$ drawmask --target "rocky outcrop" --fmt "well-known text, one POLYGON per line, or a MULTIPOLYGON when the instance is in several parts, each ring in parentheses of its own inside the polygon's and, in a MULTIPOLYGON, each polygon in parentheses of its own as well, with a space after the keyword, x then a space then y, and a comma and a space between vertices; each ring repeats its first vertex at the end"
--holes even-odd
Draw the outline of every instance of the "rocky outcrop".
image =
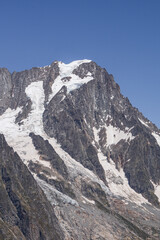
POLYGON ((105 182, 104 171, 102 167, 99 162, 95 148, 92 144, 92 138, 88 134, 88 128, 84 120, 83 114, 81 109, 73 103, 72 99, 73 99, 72 95, 65 96, 65 100, 61 101, 61 91, 60 93, 60 97, 58 93, 50 102, 46 108, 43 116, 44 128, 47 134, 51 137, 55 137, 61 144, 64 150, 68 152, 72 157, 81 163, 86 167, 95 172, 105 182), (62 109, 62 111, 59 110, 62 109))
POLYGON ((3 114, 7 108, 8 108, 10 104, 10 100, 12 93, 12 84, 11 75, 7 69, 3 68, 1 68, 0 71, 0 114, 3 114))
POLYGON ((15 239, 40 240, 44 239, 48 240, 53 239, 63 239, 63 234, 59 226, 57 219, 51 206, 44 194, 25 165, 22 162, 17 154, 7 144, 3 135, 0 135, 0 190, 1 194, 0 203, 0 223, 1 227, 0 234, 1 239, 15 239))
POLYGON ((132 141, 128 149, 127 156, 127 158, 131 160, 127 162, 126 162, 124 166, 124 170, 128 179, 130 185, 136 192, 140 193, 145 197, 153 204, 158 207, 160 207, 160 202, 159 204, 158 198, 154 193, 154 187, 151 181, 151 180, 156 183, 158 183, 160 178, 160 147, 156 145, 155 144, 155 140, 147 134, 141 133, 136 139, 132 141))
POLYGON ((31 160, 29 164, 29 169, 34 173, 36 173, 38 177, 46 182, 50 185, 53 186, 59 191, 71 197, 71 198, 75 198, 75 194, 74 193, 71 185, 69 182, 69 176, 67 168, 63 161, 55 151, 53 147, 49 144, 48 140, 44 140, 41 136, 30 133, 30 137, 31 137, 36 150, 37 150, 41 160, 48 162, 51 164, 51 169, 43 167, 40 164, 34 163, 31 160))
POLYGON ((53 147, 49 144, 48 140, 44 140, 41 136, 37 135, 33 134, 35 133, 30 133, 29 136, 31 137, 36 150, 37 150, 42 160, 47 161, 49 161, 51 163, 52 167, 56 169, 59 174, 61 174, 66 180, 68 177, 68 173, 67 168, 63 161, 55 151, 53 147))

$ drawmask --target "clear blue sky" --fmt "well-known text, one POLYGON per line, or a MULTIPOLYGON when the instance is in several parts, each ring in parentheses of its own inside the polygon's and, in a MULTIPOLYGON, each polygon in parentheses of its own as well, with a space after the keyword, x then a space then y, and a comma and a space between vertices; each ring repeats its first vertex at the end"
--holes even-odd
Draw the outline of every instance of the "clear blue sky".
POLYGON ((60 0, 0 0, 0 67, 7 67, 11 72, 24 70, 36 66, 42 66, 47 65, 55 60, 59 60, 67 63, 74 60, 86 58, 95 61, 101 66, 106 68, 108 72, 113 74, 116 82, 120 85, 122 93, 129 98, 132 104, 137 107, 143 114, 160 127, 160 32, 160 0, 60 0))

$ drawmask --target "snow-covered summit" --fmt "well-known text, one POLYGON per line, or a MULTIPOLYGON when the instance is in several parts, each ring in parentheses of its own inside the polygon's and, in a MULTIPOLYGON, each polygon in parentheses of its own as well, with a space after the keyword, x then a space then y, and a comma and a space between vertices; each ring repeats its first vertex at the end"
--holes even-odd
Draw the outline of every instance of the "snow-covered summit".
POLYGON ((77 89, 84 84, 92 80, 93 79, 90 72, 88 72, 87 76, 84 78, 83 79, 72 72, 82 64, 91 62, 91 60, 86 60, 86 59, 84 60, 80 60, 74 61, 68 64, 66 64, 62 62, 58 62, 59 72, 59 74, 52 85, 52 92, 49 97, 49 101, 51 100, 62 87, 65 86, 67 87, 67 93, 76 89, 77 89))

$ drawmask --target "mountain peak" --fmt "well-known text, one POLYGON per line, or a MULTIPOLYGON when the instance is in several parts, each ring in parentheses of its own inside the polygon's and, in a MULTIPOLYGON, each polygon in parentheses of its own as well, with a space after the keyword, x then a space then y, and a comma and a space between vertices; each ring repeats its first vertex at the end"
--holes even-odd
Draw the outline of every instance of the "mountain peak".
POLYGON ((90 239, 81 220, 83 216, 89 227, 94 218, 98 230, 94 230, 98 237, 105 236, 101 239, 124 239, 124 236, 137 237, 141 239, 151 236, 153 228, 158 235, 159 217, 160 197, 159 193, 160 185, 160 131, 137 110, 130 103, 121 93, 118 85, 110 74, 91 60, 78 60, 67 64, 57 61, 48 66, 12 74, 0 74, 0 132, 4 135, 7 142, 19 156, 45 194, 47 199, 54 208, 66 238, 82 239, 77 236, 84 234, 83 239, 90 239), (144 222, 142 218, 150 219, 154 213, 153 222, 144 222), (113 234, 108 238, 108 229, 112 229, 113 234), (114 231, 114 226, 118 227, 120 236, 114 231), (73 223, 77 222, 73 229, 69 223, 73 223), (125 232, 121 231, 120 225, 124 226, 125 232), (103 221, 106 229, 101 229, 103 221), (142 227, 137 226, 137 220, 142 227), (133 224, 132 231, 129 224, 133 224), (109 223, 111 218, 114 224, 109 223))

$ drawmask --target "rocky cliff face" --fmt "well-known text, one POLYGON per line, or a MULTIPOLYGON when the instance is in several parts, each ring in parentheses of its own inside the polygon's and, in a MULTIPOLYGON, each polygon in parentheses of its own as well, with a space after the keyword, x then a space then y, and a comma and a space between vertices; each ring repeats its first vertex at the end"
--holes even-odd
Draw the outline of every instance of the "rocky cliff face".
POLYGON ((63 235, 62 231, 59 226, 58 221, 53 210, 51 206, 47 200, 43 192, 37 184, 33 177, 21 160, 18 155, 14 152, 12 148, 8 146, 3 135, 0 135, 0 190, 1 194, 0 203, 0 220, 1 224, 0 233, 0 239, 25 239, 29 240, 34 239, 63 239, 63 235))
POLYGON ((104 170, 99 161, 97 154, 99 149, 109 161, 110 157, 115 163, 118 169, 123 168, 128 179, 130 186, 136 191, 143 194, 147 199, 158 206, 158 199, 154 194, 154 187, 151 181, 158 185, 160 177, 160 147, 157 143, 155 138, 152 134, 152 131, 160 131, 153 126, 144 125, 146 121, 143 116, 138 110, 132 107, 128 100, 121 95, 119 87, 114 81, 112 76, 92 62, 82 64, 72 72, 83 80, 89 72, 93 79, 88 84, 84 84, 81 88, 71 92, 70 94, 65 94, 65 89, 59 92, 55 95, 47 106, 43 115, 44 129, 50 137, 55 137, 61 145, 63 149, 69 153, 74 158, 82 163, 86 167, 93 171, 105 182, 105 175, 104 170))
MULTIPOLYGON (((130 103, 120 92, 120 88, 115 82, 112 75, 108 74, 106 70, 101 68, 94 62, 87 60, 83 60, 65 64, 57 61, 48 66, 40 68, 34 68, 18 73, 10 74, 7 69, 0 69, 0 132, 4 134, 6 140, 13 150, 7 144, 2 136, 5 145, 3 152, 13 165, 12 170, 17 169, 16 163, 23 166, 24 175, 31 176, 21 179, 21 172, 10 173, 7 167, 1 166, 3 191, 3 197, 11 205, 9 214, 16 216, 12 224, 2 219, 3 231, 3 236, 10 236, 14 227, 25 239, 160 239, 159 223, 160 219, 160 133, 159 129, 148 120, 135 108, 130 103), (37 205, 45 212, 41 213, 46 219, 46 225, 38 223, 42 221, 37 205), (32 195, 32 189, 35 189, 38 204, 29 200, 32 195), (21 207, 17 209, 11 196, 15 194, 15 199, 21 207), (34 209, 34 217, 28 213, 28 209, 34 209), (12 153, 13 157, 9 159, 8 147, 12 153), (30 203, 29 208, 25 208, 26 201, 30 203), (24 192, 26 188, 31 188, 31 192, 24 192), (35 228, 35 236, 31 232, 31 228, 35 228), (52 236, 49 229, 53 228, 52 236), (25 212, 21 215, 18 211, 25 212), (33 176, 29 173, 28 168, 33 176), (43 195, 43 191, 47 198, 43 195)), ((2 153, 1 162, 5 160, 2 153)))

